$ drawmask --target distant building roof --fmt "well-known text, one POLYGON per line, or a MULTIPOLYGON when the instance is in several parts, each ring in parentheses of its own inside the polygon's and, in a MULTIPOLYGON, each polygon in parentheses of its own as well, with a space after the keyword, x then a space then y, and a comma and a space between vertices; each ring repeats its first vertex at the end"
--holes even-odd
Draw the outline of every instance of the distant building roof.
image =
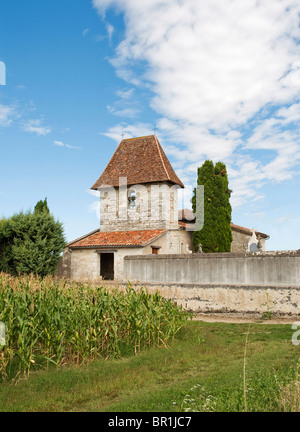
POLYGON ((195 215, 192 210, 188 209, 183 209, 178 211, 178 220, 186 221, 190 221, 190 222, 195 220, 195 215))
MULTIPOLYGON (((192 210, 188 209, 181 209, 183 210, 179 210, 178 215, 179 225, 183 227, 187 227, 191 228, 192 224, 195 220, 195 215, 192 210)), ((232 230, 246 234, 250 236, 252 235, 252 231, 251 229, 236 225, 232 223, 231 222, 231 226, 232 230)), ((255 231, 256 235, 258 235, 263 238, 268 239, 269 235, 263 233, 258 231, 255 231)))
POLYGON ((165 181, 170 182, 184 188, 183 184, 177 176, 163 150, 156 136, 152 135, 142 137, 122 140, 102 174, 91 188, 95 190, 108 185, 115 187, 119 187, 119 177, 127 177, 127 185, 131 185, 147 183, 161 182, 165 181))
MULTIPOLYGON (((232 223, 231 222, 231 226, 232 230, 239 232, 244 233, 251 236, 252 235, 252 231, 251 229, 236 225, 232 223)), ((269 239, 269 235, 266 234, 255 230, 255 234, 260 236, 261 237, 268 239, 269 239)))
POLYGON ((81 248, 117 247, 144 247, 151 243, 163 235, 168 231, 166 230, 142 230, 126 231, 104 232, 100 232, 100 230, 97 230, 70 243, 67 246, 72 249, 81 248))

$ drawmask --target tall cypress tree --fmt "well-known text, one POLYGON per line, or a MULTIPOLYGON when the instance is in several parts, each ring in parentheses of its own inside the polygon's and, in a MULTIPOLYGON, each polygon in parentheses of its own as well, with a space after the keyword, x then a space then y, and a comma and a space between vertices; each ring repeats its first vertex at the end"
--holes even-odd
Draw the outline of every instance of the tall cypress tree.
MULTIPOLYGON (((228 186, 228 180, 225 163, 219 162, 214 166, 213 161, 207 160, 198 170, 198 176, 197 185, 204 185, 204 224, 202 230, 194 232, 193 239, 195 250, 199 251, 199 244, 201 244, 203 252, 211 253, 222 252, 230 252, 232 239, 231 226, 231 206, 229 201, 231 192, 228 186)), ((194 213, 196 211, 196 188, 192 200, 194 213)))
POLYGON ((231 248, 232 237, 231 224, 231 210, 230 200, 231 190, 229 189, 229 185, 226 167, 224 163, 218 162, 215 166, 215 197, 214 201, 215 215, 216 232, 218 247, 218 252, 230 252, 231 248))
MULTIPOLYGON (((214 191, 214 165, 212 161, 208 160, 198 169, 198 185, 204 185, 204 203, 202 203, 204 207, 204 223, 203 228, 199 231, 195 231, 193 235, 193 241, 196 252, 199 248, 199 244, 201 244, 203 251, 207 252, 215 249, 216 245, 215 236, 213 215, 214 215, 213 205, 214 191)), ((193 207, 193 211, 196 212, 196 189, 192 200, 193 207)))

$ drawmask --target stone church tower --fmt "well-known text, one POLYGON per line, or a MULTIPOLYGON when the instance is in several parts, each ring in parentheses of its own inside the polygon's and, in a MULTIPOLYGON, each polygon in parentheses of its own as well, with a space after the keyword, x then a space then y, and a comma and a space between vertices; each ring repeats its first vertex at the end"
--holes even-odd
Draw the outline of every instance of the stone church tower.
POLYGON ((122 140, 103 173, 91 189, 100 191, 100 232, 139 230, 168 229, 178 229, 178 210, 177 189, 185 187, 175 173, 160 144, 155 136, 142 137, 122 140))
POLYGON ((148 254, 166 254, 187 253, 192 247, 192 237, 190 232, 186 231, 184 226, 178 223, 178 189, 185 187, 174 171, 159 142, 155 135, 122 140, 102 174, 90 189, 100 191, 100 228, 68 244, 66 257, 69 259, 70 277, 76 280, 83 280, 114 279, 123 280, 123 271, 124 259, 125 255, 148 254))

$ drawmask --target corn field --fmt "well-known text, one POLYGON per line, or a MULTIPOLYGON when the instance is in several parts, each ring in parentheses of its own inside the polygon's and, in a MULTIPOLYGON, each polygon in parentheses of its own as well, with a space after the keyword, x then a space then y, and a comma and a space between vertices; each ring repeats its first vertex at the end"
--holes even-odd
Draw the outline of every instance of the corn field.
POLYGON ((124 292, 118 290, 101 287, 93 287, 87 284, 73 283, 55 280, 49 277, 43 279, 33 276, 22 276, 17 278, 0 272, 0 322, 5 323, 5 345, 0 346, 0 378, 5 379, 10 378, 19 373, 27 374, 33 369, 51 364, 60 365, 72 363, 80 364, 98 357, 107 358, 117 358, 129 353, 137 353, 143 348, 153 346, 167 346, 168 343, 191 316, 188 312, 156 293, 151 296, 144 287, 136 291, 129 285, 124 292))

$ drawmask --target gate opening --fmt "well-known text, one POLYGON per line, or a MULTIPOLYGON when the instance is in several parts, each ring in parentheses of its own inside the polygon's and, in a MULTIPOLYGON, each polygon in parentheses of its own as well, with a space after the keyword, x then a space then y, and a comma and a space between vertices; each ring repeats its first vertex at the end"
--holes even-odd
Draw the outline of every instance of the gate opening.
POLYGON ((114 280, 114 253, 101 253, 100 258, 100 276, 102 276, 103 280, 114 280))

